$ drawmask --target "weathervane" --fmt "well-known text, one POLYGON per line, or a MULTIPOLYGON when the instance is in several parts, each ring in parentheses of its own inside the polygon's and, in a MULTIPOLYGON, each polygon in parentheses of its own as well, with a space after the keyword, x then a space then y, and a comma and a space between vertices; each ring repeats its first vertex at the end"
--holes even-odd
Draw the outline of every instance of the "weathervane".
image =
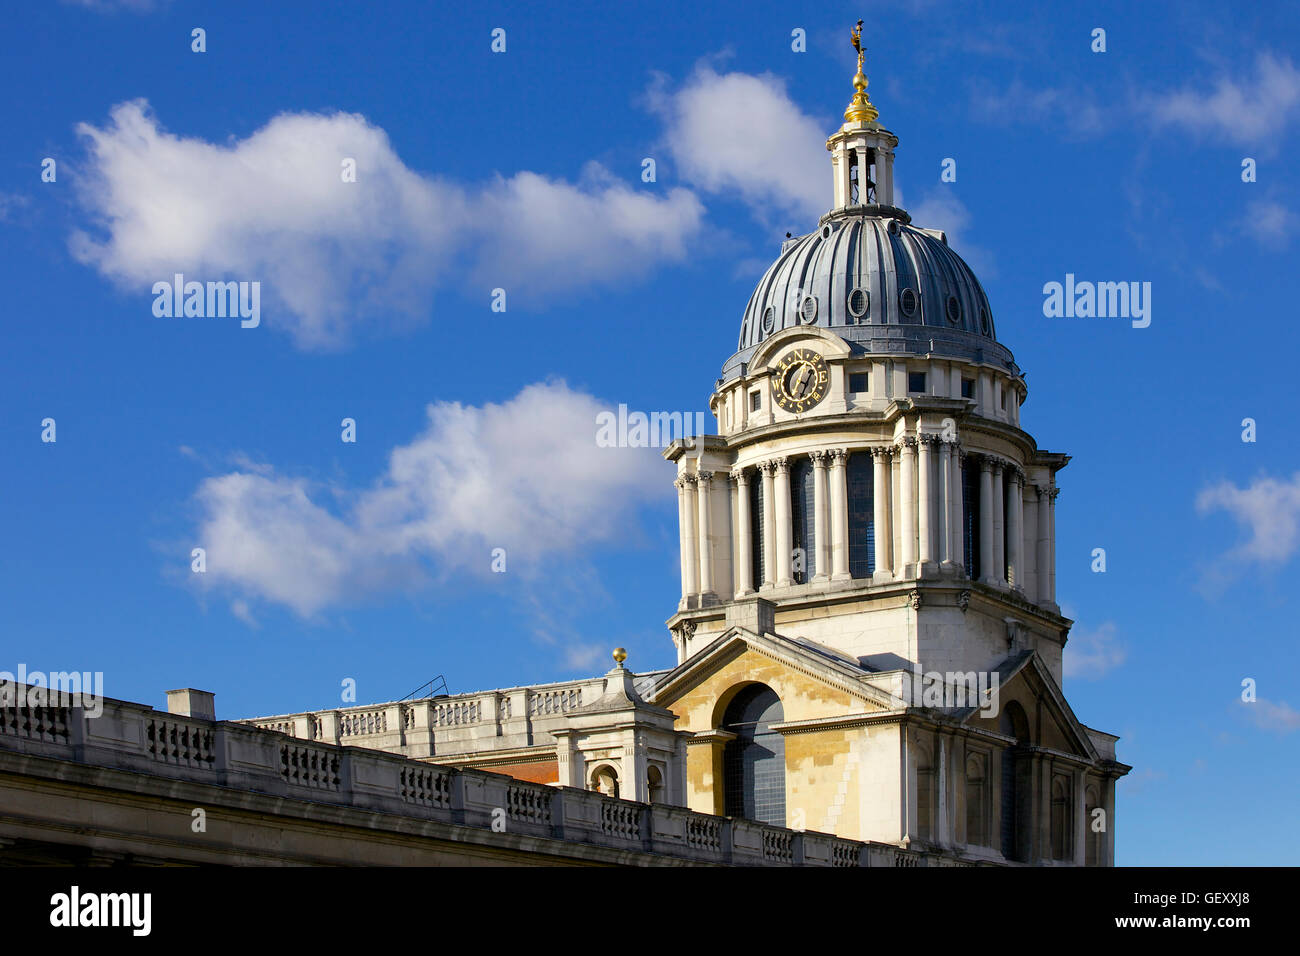
POLYGON ((851 40, 858 57, 858 65, 857 72, 853 79, 855 93, 845 114, 845 120, 852 124, 871 123, 878 119, 878 112, 870 102, 866 90, 868 82, 863 70, 864 62, 864 49, 861 42, 863 20, 859 19, 856 27, 851 32, 851 40))

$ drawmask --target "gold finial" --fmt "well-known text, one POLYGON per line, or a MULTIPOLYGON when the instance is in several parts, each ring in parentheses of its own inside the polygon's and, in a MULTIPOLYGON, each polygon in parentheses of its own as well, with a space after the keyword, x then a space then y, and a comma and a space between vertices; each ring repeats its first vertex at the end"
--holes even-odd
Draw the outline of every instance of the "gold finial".
POLYGON ((621 668, 628 655, 626 651, 623 647, 617 647, 613 652, 613 658, 619 667, 621 668))
POLYGON ((856 91, 844 115, 848 123, 861 123, 874 122, 878 117, 878 111, 870 102, 866 90, 868 82, 863 70, 865 52, 861 42, 861 36, 863 21, 859 19, 856 27, 851 32, 851 40, 858 57, 858 69, 852 81, 856 91))

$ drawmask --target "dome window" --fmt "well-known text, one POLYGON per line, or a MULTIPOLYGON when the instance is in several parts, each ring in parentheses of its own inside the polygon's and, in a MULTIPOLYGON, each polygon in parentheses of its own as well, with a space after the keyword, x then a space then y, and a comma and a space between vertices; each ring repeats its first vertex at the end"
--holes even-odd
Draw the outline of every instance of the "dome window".
POLYGON ((906 288, 901 291, 899 299, 900 307, 904 315, 911 317, 916 313, 919 302, 916 291, 910 288, 906 288))
POLYGON ((854 319, 861 319, 865 317, 869 310, 869 293, 865 290, 861 288, 854 288, 850 293, 848 297, 847 304, 848 311, 854 319))
POLYGON ((818 303, 815 296, 806 296, 802 302, 801 311, 802 320, 804 324, 809 325, 815 323, 818 311, 818 303))
POLYGON ((888 224, 887 228, 890 235, 895 236, 900 236, 901 228, 897 220, 891 219, 888 224))
POLYGON ((981 308, 980 313, 980 324, 983 334, 987 335, 991 334, 988 314, 986 309, 981 308))
POLYGON ((822 227, 821 234, 821 238, 825 240, 829 239, 833 232, 831 224, 827 224, 822 227))
POLYGON ((949 323, 953 325, 959 324, 961 319, 961 308, 960 303, 956 296, 950 295, 947 300, 946 305, 946 312, 949 323))
POLYGON ((763 314, 762 325, 762 330, 764 334, 769 334, 773 331, 775 318, 775 312, 774 307, 770 306, 765 309, 763 314))

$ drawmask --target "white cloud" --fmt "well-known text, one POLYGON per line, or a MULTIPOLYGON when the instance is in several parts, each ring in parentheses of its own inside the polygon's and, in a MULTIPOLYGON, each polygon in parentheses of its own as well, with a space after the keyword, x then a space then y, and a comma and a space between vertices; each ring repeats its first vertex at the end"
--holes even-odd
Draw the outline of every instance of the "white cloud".
POLYGON ((1102 130, 1106 125, 1104 112, 1087 96, 1070 89, 1051 87, 1032 89, 1017 79, 1004 89, 997 89, 987 82, 976 82, 972 87, 972 113, 984 121, 1002 124, 1023 123, 1038 125, 1062 123, 1072 136, 1090 136, 1102 130))
POLYGON ((1256 701, 1243 703, 1251 720, 1258 726, 1263 729, 1285 733, 1300 730, 1300 713, 1284 702, 1272 702, 1261 698, 1256 701))
POLYGON ((1225 553, 1219 563, 1228 564, 1243 562, 1277 566, 1290 559, 1300 544, 1300 472, 1296 472, 1288 482, 1262 476, 1244 488, 1227 481, 1205 488, 1196 497, 1196 511, 1203 516, 1223 509, 1250 533, 1247 539, 1225 553))
MULTIPOLYGON (((179 272, 199 281, 226 278, 260 281, 279 315, 262 303, 267 324, 284 327, 304 347, 328 347, 345 342, 358 322, 380 322, 395 312, 409 320, 428 312, 433 289, 449 282, 483 281, 528 295, 615 281, 685 255, 687 243, 701 228, 704 208, 688 189, 642 192, 616 181, 594 164, 575 185, 527 172, 473 188, 417 173, 401 162, 385 132, 356 114, 280 114, 246 138, 223 145, 166 133, 141 99, 116 106, 102 129, 83 123, 77 128, 89 145, 89 170, 79 192, 95 227, 72 235, 73 254, 124 285, 146 288, 179 272), (343 160, 356 160, 356 182, 342 181, 343 160)), ((475 290, 486 304, 489 288, 475 290)))
POLYGON ((834 125, 805 115, 789 96, 782 81, 771 74, 720 73, 702 65, 682 87, 672 92, 661 79, 649 92, 650 106, 665 121, 665 144, 679 166, 682 178, 711 193, 734 194, 752 206, 760 218, 768 219, 778 214, 797 214, 815 219, 828 210, 832 201, 829 157, 823 144, 834 125))
POLYGON ((1246 213, 1241 222, 1243 232, 1263 245, 1277 249, 1285 248, 1292 234, 1300 228, 1300 223, 1294 213, 1281 203, 1270 200, 1255 200, 1248 203, 1246 213))
POLYGON ((1127 650, 1117 639, 1114 622, 1105 622, 1093 631, 1076 631, 1071 635, 1064 651, 1063 664, 1065 676, 1083 679, 1098 679, 1123 664, 1127 657, 1127 650))
POLYGON ((198 538, 208 555, 203 585, 286 606, 303 617, 382 592, 428 586, 435 577, 489 575, 493 548, 506 549, 507 573, 533 578, 544 573, 575 574, 592 558, 591 548, 628 539, 634 510, 646 501, 665 495, 668 479, 656 449, 599 448, 595 442, 598 401, 559 382, 532 384, 504 403, 476 406, 442 402, 428 407, 428 428, 412 441, 391 451, 385 475, 364 490, 355 491, 271 472, 240 471, 206 479, 196 494, 203 513, 198 538), (339 501, 338 514, 323 502, 339 501))
MULTIPOLYGON (((941 188, 925 195, 915 209, 909 210, 914 225, 921 228, 939 229, 946 233, 949 244, 971 267, 980 278, 985 280, 997 277, 994 255, 989 250, 971 243, 965 238, 966 232, 971 223, 971 215, 968 208, 950 191, 941 188)), ((902 192, 897 190, 897 203, 903 204, 902 192)))
POLYGON ((1157 123, 1181 127, 1198 135, 1227 136, 1249 142, 1264 142, 1280 134, 1300 111, 1300 73, 1289 58, 1280 59, 1270 53, 1259 53, 1255 60, 1253 76, 1234 78, 1221 75, 1210 89, 1204 82, 1193 83, 1181 89, 1143 98, 1140 105, 1157 123))

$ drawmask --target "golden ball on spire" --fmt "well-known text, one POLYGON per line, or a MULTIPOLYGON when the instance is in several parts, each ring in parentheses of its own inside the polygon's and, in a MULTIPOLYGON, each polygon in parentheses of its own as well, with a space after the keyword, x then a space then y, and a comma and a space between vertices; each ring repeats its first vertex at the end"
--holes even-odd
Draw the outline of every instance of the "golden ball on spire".
POLYGON ((620 668, 628 656, 626 650, 622 647, 617 647, 613 652, 613 658, 620 668))

